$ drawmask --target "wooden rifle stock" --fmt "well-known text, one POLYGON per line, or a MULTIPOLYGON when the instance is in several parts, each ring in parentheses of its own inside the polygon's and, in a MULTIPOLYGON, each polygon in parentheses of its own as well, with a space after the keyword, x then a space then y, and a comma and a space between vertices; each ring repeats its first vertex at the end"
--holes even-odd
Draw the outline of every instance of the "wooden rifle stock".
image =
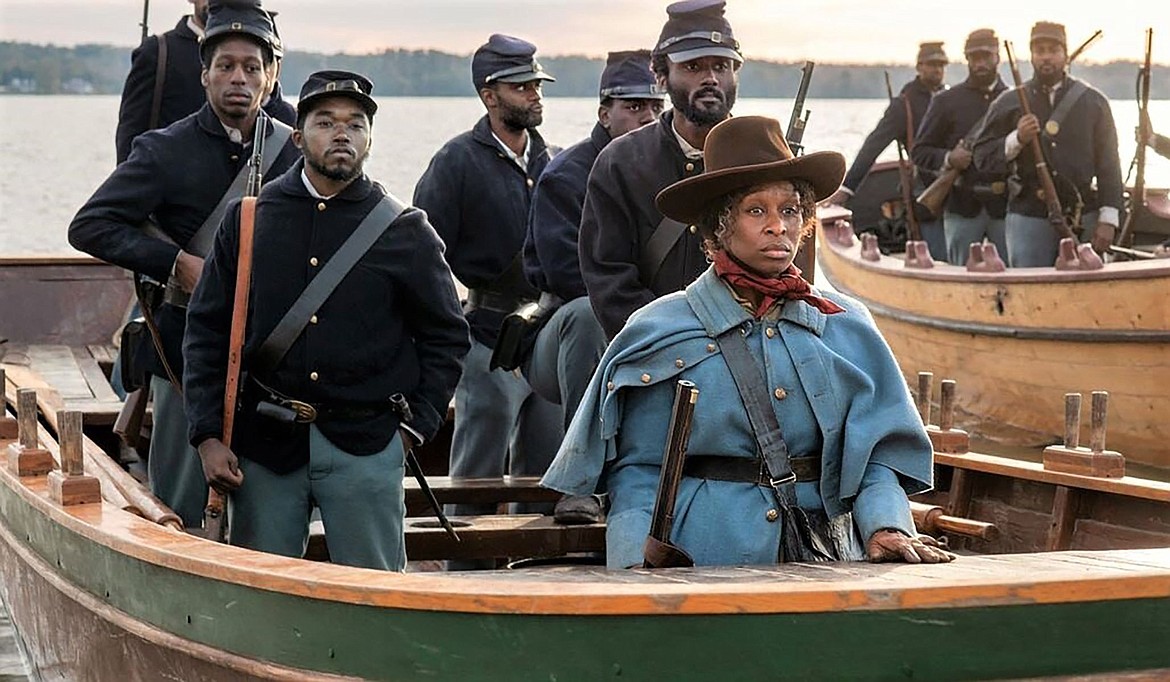
MULTIPOLYGON (((1035 166, 1043 191, 1048 221, 1061 238, 1076 238, 1064 215, 1057 191, 1037 134, 1032 138, 1030 145, 1035 161, 1035 166)), ((1014 59, 1011 42, 1006 40, 1004 44, 1017 94, 1020 102, 1023 115, 1032 115, 1019 71, 1014 59)))
POLYGON ((1152 41, 1153 29, 1149 27, 1146 31, 1146 41, 1143 68, 1139 71, 1138 82, 1138 97, 1139 119, 1138 141, 1134 159, 1135 180, 1131 194, 1129 210, 1117 241, 1120 246, 1131 247, 1133 240, 1133 227, 1141 212, 1145 210, 1146 200, 1145 175, 1147 152, 1147 141, 1150 131, 1148 108, 1150 89, 1152 41))
POLYGON ((962 171, 953 167, 948 167, 917 197, 916 202, 928 210, 933 216, 938 217, 943 211, 944 205, 950 192, 962 171))
MULTIPOLYGON (((915 241, 921 241, 921 233, 914 210, 914 203, 912 193, 912 174, 906 158, 906 153, 900 140, 895 139, 896 146, 898 154, 900 185, 904 213, 907 223, 909 239, 915 241)), ((889 99, 892 105, 895 99, 888 71, 885 71, 885 81, 889 99)), ((907 130, 910 130, 911 124, 908 117, 907 130)))
POLYGON ((682 550, 669 543, 674 520, 674 510, 692 425, 694 409, 699 393, 694 383, 686 380, 678 380, 668 430, 656 499, 649 533, 644 548, 645 559, 643 568, 657 568, 693 565, 693 560, 682 550))
MULTIPOLYGON (((225 383, 222 443, 231 448, 237 402, 239 395, 243 349, 246 331, 253 257, 256 202, 262 183, 262 166, 264 139, 267 130, 264 113, 260 112, 257 116, 253 137, 253 151, 245 198, 241 200, 238 254, 232 317, 229 336, 228 362, 225 383)), ((225 542, 227 533, 225 496, 213 487, 209 487, 207 504, 204 513, 204 533, 207 538, 219 542, 225 542)))

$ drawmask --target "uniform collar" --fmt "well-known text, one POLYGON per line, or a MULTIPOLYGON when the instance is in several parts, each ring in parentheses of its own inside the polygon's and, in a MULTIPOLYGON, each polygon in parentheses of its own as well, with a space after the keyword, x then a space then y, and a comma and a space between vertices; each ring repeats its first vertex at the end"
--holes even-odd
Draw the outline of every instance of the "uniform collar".
MULTIPOLYGON (((716 337, 733 328, 754 320, 753 315, 736 301, 729 286, 715 274, 714 267, 710 267, 686 288, 686 297, 700 322, 709 336, 716 337)), ((785 301, 778 318, 802 326, 820 337, 823 332, 827 315, 814 307, 799 301, 785 301)))
POLYGON ((281 191, 291 196, 332 201, 342 201, 359 202, 367 198, 376 185, 366 174, 362 174, 339 193, 331 197, 313 196, 302 177, 304 170, 304 157, 297 160, 293 166, 276 180, 279 184, 281 191))
POLYGON ((609 131, 599 123, 595 124, 590 133, 590 140, 594 147, 599 151, 605 147, 612 139, 609 131))
POLYGON ((201 39, 204 34, 204 29, 196 24, 192 15, 187 15, 186 20, 186 26, 197 38, 201 39))
MULTIPOLYGON (((502 154, 503 152, 491 128, 489 117, 485 114, 472 128, 472 139, 479 143, 490 147, 502 154)), ((528 156, 530 165, 546 151, 547 145, 535 127, 527 129, 529 139, 528 156)))

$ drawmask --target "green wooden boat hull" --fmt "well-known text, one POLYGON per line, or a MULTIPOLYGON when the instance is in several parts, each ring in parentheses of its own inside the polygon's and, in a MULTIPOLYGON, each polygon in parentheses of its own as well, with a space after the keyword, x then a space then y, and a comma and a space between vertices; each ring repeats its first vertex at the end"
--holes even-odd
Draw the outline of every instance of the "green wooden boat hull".
POLYGON ((365 577, 379 586, 418 579, 260 556, 248 567, 231 566, 243 550, 215 547, 235 579, 225 580, 180 567, 186 545, 207 543, 175 534, 173 551, 153 538, 162 531, 109 506, 85 515, 56 508, 35 489, 24 488, 5 472, 0 490, 0 564, 13 618, 37 666, 57 679, 259 679, 330 679, 336 676, 382 680, 773 679, 990 679, 1102 673, 1170 668, 1170 550, 965 558, 949 567, 865 566, 698 570, 610 576, 614 594, 587 595, 606 579, 601 571, 581 568, 492 574, 429 576, 430 592, 413 608, 388 608, 371 587, 367 604, 359 597, 365 577), (995 589, 996 566, 1012 577, 1022 561, 1033 572, 1046 565, 1069 582, 1069 593, 1093 594, 1098 580, 1100 598, 1059 601, 1060 585, 1043 585, 1044 574, 1030 576, 1039 586, 995 589), (931 575, 941 590, 958 581, 955 603, 935 604, 941 593, 901 587, 900 574, 931 575), (284 589, 288 572, 266 580, 266 570, 291 563, 310 588, 284 589), (131 548, 136 536, 162 553, 148 561, 131 548), (564 599, 545 605, 558 592, 581 592, 579 615, 564 599), (315 578, 322 570, 353 576, 349 582, 315 578), (972 573, 985 575, 987 589, 970 589, 972 573), (777 585, 805 586, 787 599, 777 585), (659 585, 675 591, 655 598, 659 585))

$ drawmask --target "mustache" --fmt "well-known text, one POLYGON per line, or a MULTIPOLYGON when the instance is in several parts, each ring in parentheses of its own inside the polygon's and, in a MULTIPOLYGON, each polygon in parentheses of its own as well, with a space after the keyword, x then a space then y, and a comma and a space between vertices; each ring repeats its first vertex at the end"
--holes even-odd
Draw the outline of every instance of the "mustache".
POLYGON ((722 102, 726 102, 726 94, 717 88, 708 86, 701 88, 693 93, 692 100, 696 100, 708 96, 713 96, 717 98, 722 102))

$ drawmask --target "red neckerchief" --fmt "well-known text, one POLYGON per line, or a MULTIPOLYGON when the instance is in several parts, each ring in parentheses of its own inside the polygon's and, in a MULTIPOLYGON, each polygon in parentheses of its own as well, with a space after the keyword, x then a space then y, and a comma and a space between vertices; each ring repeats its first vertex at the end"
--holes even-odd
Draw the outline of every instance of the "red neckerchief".
POLYGON ((733 286, 754 291, 762 294, 762 299, 754 313, 755 318, 760 318, 778 299, 801 300, 816 308, 825 314, 833 314, 846 311, 841 306, 825 298, 816 295, 811 292, 811 286, 801 275, 801 270, 792 264, 776 278, 767 278, 751 273, 730 257, 725 250, 718 250, 713 261, 716 274, 733 286))

